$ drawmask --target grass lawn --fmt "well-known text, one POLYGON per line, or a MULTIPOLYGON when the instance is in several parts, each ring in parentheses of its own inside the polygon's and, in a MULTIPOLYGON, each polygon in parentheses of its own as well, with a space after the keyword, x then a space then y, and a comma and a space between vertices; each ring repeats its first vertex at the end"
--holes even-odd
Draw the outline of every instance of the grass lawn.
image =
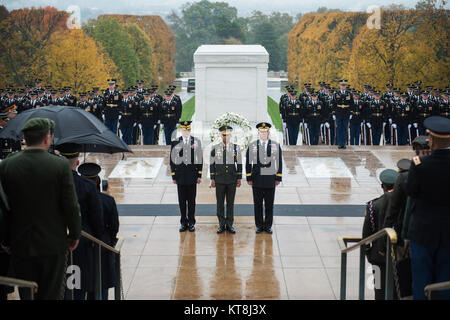
POLYGON ((184 103, 183 106, 182 113, 180 121, 190 121, 195 111, 195 96, 194 96, 184 103))
POLYGON ((272 99, 273 98, 268 97, 268 108, 267 110, 270 117, 272 121, 272 123, 275 127, 277 130, 281 131, 282 129, 282 121, 279 110, 279 106, 277 102, 272 99))

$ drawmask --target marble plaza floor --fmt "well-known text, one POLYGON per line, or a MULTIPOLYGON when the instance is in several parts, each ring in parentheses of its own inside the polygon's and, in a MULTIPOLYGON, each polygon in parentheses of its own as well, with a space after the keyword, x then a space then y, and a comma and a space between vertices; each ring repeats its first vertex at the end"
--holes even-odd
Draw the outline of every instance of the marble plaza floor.
MULTIPOLYGON (((122 250, 122 274, 125 299, 339 299, 340 267, 340 254, 337 238, 341 236, 361 236, 363 212, 360 217, 346 217, 345 213, 338 217, 276 216, 274 222, 273 235, 263 234, 255 235, 253 215, 235 217, 236 234, 216 234, 217 220, 214 212, 207 216, 197 216, 196 232, 178 232, 179 219, 176 215, 162 214, 154 215, 151 211, 152 205, 177 204, 176 186, 172 183, 169 168, 169 148, 165 146, 132 146, 133 154, 129 154, 122 160, 122 154, 110 155, 88 154, 85 161, 95 161, 103 167, 101 176, 108 179, 111 193, 119 204, 144 204, 149 206, 148 216, 120 216, 120 237, 124 239, 122 250)), ((397 161, 402 158, 411 158, 413 154, 409 147, 349 147, 345 150, 327 146, 284 146, 283 151, 284 168, 282 182, 276 191, 275 204, 292 205, 361 205, 382 193, 377 176, 385 168, 394 168, 397 161)), ((359 252, 353 252, 348 257, 347 294, 348 299, 357 299, 359 252)), ((209 188, 208 166, 204 163, 202 182, 197 189, 197 204, 215 204, 214 189, 209 188)), ((244 182, 236 195, 236 204, 252 204, 251 188, 244 182)), ((373 299, 373 291, 366 288, 366 299, 373 299)))

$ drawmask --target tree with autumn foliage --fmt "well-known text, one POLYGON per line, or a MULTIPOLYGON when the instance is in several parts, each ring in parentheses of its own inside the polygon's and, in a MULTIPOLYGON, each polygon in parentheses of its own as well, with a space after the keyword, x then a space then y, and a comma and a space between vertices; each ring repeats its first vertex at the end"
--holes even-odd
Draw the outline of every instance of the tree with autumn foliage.
POLYGON ((46 79, 46 83, 55 87, 71 86, 74 91, 78 92, 90 90, 95 86, 104 87, 108 78, 117 78, 118 74, 116 66, 109 58, 104 56, 103 50, 97 46, 95 41, 89 37, 80 29, 60 31, 53 34, 44 57, 45 67, 42 77, 46 79))
POLYGON ((133 40, 130 35, 126 30, 124 26, 120 24, 117 20, 111 17, 102 17, 95 20, 90 20, 89 23, 82 27, 83 29, 91 38, 96 40, 105 50, 117 67, 120 72, 119 80, 123 81, 123 85, 126 87, 136 84, 141 77, 139 65, 139 60, 133 47, 133 40))
POLYGON ((36 77, 41 77, 45 64, 44 56, 52 34, 58 31, 67 29, 66 24, 68 13, 64 11, 59 11, 55 8, 51 7, 29 9, 29 8, 13 10, 5 18, 5 11, 0 24, 0 63, 4 70, 0 77, 0 86, 4 86, 11 83, 17 86, 22 86, 28 83, 33 82, 36 77))

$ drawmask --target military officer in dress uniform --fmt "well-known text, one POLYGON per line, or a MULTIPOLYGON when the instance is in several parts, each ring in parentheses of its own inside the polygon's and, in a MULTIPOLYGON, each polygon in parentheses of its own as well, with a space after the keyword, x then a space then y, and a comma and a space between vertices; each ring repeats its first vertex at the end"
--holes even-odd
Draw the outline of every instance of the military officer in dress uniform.
POLYGON ((76 107, 77 107, 81 109, 86 110, 88 107, 87 96, 86 92, 82 92, 78 95, 80 96, 80 101, 77 102, 76 107))
POLYGON ((154 89, 151 89, 143 92, 144 99, 140 102, 138 111, 139 125, 142 131, 144 145, 153 145, 154 137, 154 128, 156 125, 159 118, 159 105, 158 101, 154 96, 152 97, 150 96, 154 89))
POLYGON ((164 127, 164 132, 166 141, 166 145, 171 145, 172 136, 176 129, 176 126, 180 118, 181 118, 182 110, 177 100, 173 98, 171 91, 165 90, 165 100, 161 103, 160 114, 161 118, 161 122, 164 127))
POLYGON ((360 145, 361 137, 361 129, 363 121, 365 114, 364 115, 365 110, 363 101, 360 100, 361 93, 358 91, 353 91, 353 102, 351 106, 350 113, 350 145, 360 145))
MULTIPOLYGON (((112 247, 115 247, 117 240, 117 236, 119 229, 119 220, 117 207, 114 198, 105 193, 108 190, 101 191, 100 184, 101 186, 101 180, 98 175, 101 171, 101 167, 95 163, 84 163, 77 168, 82 177, 86 178, 94 182, 98 191, 102 205, 104 221, 104 232, 101 238, 101 240, 112 247)), ((103 248, 102 249, 102 278, 101 276, 102 284, 102 300, 108 300, 108 289, 114 287, 117 281, 115 263, 116 256, 111 252, 103 248)), ((94 294, 92 291, 89 295, 90 300, 94 300, 94 294)))
POLYGON ((450 119, 450 110, 449 95, 449 91, 447 90, 442 93, 442 98, 440 102, 439 103, 439 111, 438 111, 440 116, 450 119))
POLYGON ((371 133, 371 137, 372 145, 379 145, 380 143, 381 137, 385 123, 385 117, 386 107, 385 102, 380 99, 381 95, 379 91, 375 91, 374 94, 374 100, 368 104, 367 113, 367 121, 366 125, 371 133))
MULTIPOLYGON (((79 152, 82 146, 72 143, 66 143, 56 147, 60 154, 68 159, 72 169, 74 183, 77 196, 80 207, 81 214, 82 230, 101 240, 104 232, 104 227, 103 210, 99 194, 94 183, 87 179, 80 176, 76 170, 79 164, 79 152)), ((86 300, 88 293, 94 290, 94 248, 93 243, 86 238, 82 237, 77 249, 73 251, 73 259, 72 264, 80 267, 81 275, 81 289, 74 289, 74 300, 86 300)), ((66 292, 66 297, 69 297, 69 292, 66 292)))
POLYGON ((65 94, 63 100, 63 104, 67 106, 76 106, 77 100, 75 96, 71 93, 71 87, 66 87, 65 90, 65 94))
POLYGON ((135 101, 129 97, 129 93, 126 89, 123 93, 123 99, 120 105, 119 109, 120 117, 119 115, 120 126, 120 130, 122 134, 122 138, 124 142, 128 145, 132 145, 132 128, 136 125, 135 120, 137 111, 135 105, 135 101))
MULTIPOLYGON (((401 94, 400 102, 396 103, 392 106, 392 114, 393 120, 392 127, 396 132, 397 144, 402 146, 407 144, 408 134, 408 130, 409 130, 408 126, 411 121, 412 117, 412 109, 410 105, 407 101, 407 93, 401 94)), ((412 143, 410 134, 409 133, 410 143, 412 143)))
POLYGON ((95 94, 93 91, 89 91, 88 94, 88 98, 87 102, 88 106, 85 110, 89 112, 95 116, 101 121, 103 122, 102 113, 102 103, 100 98, 100 100, 95 98, 95 94))
POLYGON ((429 100, 428 91, 423 91, 421 94, 421 98, 417 100, 415 111, 416 118, 416 122, 412 125, 419 130, 418 131, 419 135, 425 135, 425 133, 424 120, 429 117, 435 113, 434 102, 429 100))
POLYGON ((347 80, 340 80, 340 90, 334 93, 334 103, 335 117, 332 118, 336 120, 336 134, 337 144, 339 147, 339 149, 345 149, 346 147, 348 131, 348 125, 350 113, 350 107, 353 102, 353 98, 351 92, 347 88, 348 85, 347 80))
POLYGON ((217 233, 222 233, 226 230, 234 234, 236 230, 233 228, 234 216, 234 203, 236 187, 240 187, 242 176, 242 159, 238 145, 231 142, 231 136, 233 128, 229 126, 223 126, 219 128, 222 136, 222 142, 213 146, 211 152, 210 169, 211 187, 216 189, 217 215, 219 222, 219 226, 217 233), (224 210, 224 204, 225 198, 227 203, 226 216, 224 210))
POLYGON ((119 107, 121 103, 122 99, 121 93, 115 88, 116 80, 114 79, 108 79, 108 84, 109 88, 103 92, 103 100, 104 104, 103 109, 104 114, 105 126, 111 130, 112 132, 117 133, 117 126, 119 115, 119 107))
POLYGON ((292 89, 288 91, 288 96, 285 100, 284 104, 285 116, 287 126, 289 141, 289 145, 297 145, 299 130, 300 123, 302 122, 303 116, 303 110, 301 101, 297 99, 297 92, 292 89))
MULTIPOLYGON (((365 238, 383 229, 387 209, 390 203, 394 185, 398 177, 399 173, 391 169, 385 169, 380 175, 381 186, 383 190, 384 194, 380 197, 372 200, 367 203, 365 217, 363 226, 362 237, 365 238)), ((384 249, 384 243, 381 238, 375 241, 370 245, 366 245, 365 252, 369 263, 378 267, 380 271, 380 276, 374 279, 380 279, 380 283, 375 283, 375 293, 375 300, 385 300, 386 259, 384 249)))
MULTIPOLYGON (((432 151, 430 155, 423 157, 417 157, 413 158, 406 183, 407 194, 416 202, 412 208, 409 224, 408 237, 410 241, 413 294, 414 299, 425 299, 424 288, 429 284, 450 281, 450 186, 448 179, 450 175, 450 119, 437 116, 432 116, 424 120, 424 125, 429 135, 429 144, 432 151)), ((450 300, 450 290, 438 292, 439 298, 450 300)))
POLYGON ((30 94, 30 100, 26 101, 23 108, 19 110, 18 109, 18 113, 29 109, 38 108, 42 107, 44 105, 39 101, 37 99, 37 92, 35 91, 31 91, 30 94))
POLYGON ((191 232, 195 231, 195 203, 197 184, 201 183, 203 160, 203 153, 200 140, 191 135, 191 121, 182 121, 180 125, 182 135, 173 141, 171 145, 170 164, 173 183, 177 185, 179 206, 181 217, 180 222, 181 226, 179 230, 181 232, 188 230, 191 232))
POLYGON ((159 143, 159 138, 161 123, 161 112, 160 114, 161 108, 161 104, 164 100, 163 96, 158 93, 158 85, 154 84, 152 84, 150 90, 151 95, 149 96, 157 102, 159 111, 158 116, 157 123, 154 129, 154 131, 153 144, 158 145, 159 143))
POLYGON ((273 206, 276 186, 282 181, 282 151, 279 143, 269 139, 271 124, 262 122, 256 125, 259 137, 260 138, 250 144, 246 152, 246 175, 247 183, 252 187, 253 193, 254 210, 256 230, 257 235, 264 231, 272 235, 273 211, 273 206), (265 217, 263 214, 263 201, 265 209, 265 217))
POLYGON ((61 105, 61 102, 59 98, 58 99, 58 94, 57 90, 53 90, 52 88, 51 93, 50 99, 49 101, 49 105, 61 105))
POLYGON ((320 133, 320 126, 324 118, 325 109, 322 102, 318 98, 318 92, 311 92, 311 101, 307 103, 305 110, 305 120, 307 124, 307 133, 309 136, 310 145, 318 145, 320 133))

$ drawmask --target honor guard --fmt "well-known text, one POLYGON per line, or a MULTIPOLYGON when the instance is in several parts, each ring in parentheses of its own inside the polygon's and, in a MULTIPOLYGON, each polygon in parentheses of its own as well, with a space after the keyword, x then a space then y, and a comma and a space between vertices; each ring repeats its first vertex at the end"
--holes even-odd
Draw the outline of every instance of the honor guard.
POLYGON ((420 98, 419 99, 416 104, 415 113, 415 120, 414 127, 418 129, 418 134, 421 135, 425 135, 425 128, 423 124, 425 119, 429 117, 434 114, 434 102, 433 102, 429 100, 428 91, 423 91, 420 98))
POLYGON ((203 153, 200 140, 191 136, 191 121, 184 121, 180 123, 181 134, 183 135, 171 142, 170 164, 173 183, 177 185, 179 208, 181 216, 180 222, 181 226, 179 230, 181 232, 188 230, 191 232, 195 231, 195 203, 197 184, 201 183, 203 160, 203 153))
POLYGON ((95 116, 102 122, 103 122, 101 104, 101 99, 97 99, 95 98, 95 94, 93 91, 89 91, 88 94, 88 101, 87 99, 88 106, 86 110, 95 116))
POLYGON ((117 80, 113 79, 108 79, 108 84, 109 88, 104 91, 103 96, 104 105, 103 110, 104 118, 105 122, 105 126, 111 130, 112 132, 117 133, 117 126, 119 115, 119 107, 122 100, 122 96, 119 92, 115 86, 117 80))
POLYGON ((297 143, 299 132, 299 126, 303 119, 303 110, 301 101, 297 99, 297 92, 291 88, 288 92, 288 96, 285 100, 285 106, 284 108, 285 112, 285 116, 288 133, 289 141, 289 145, 297 145, 297 143))
POLYGON ((58 96, 58 91, 53 89, 52 88, 51 95, 49 102, 49 105, 55 105, 53 106, 60 105, 61 105, 61 102, 58 96))
POLYGON ((63 99, 63 104, 67 106, 76 106, 77 100, 75 96, 71 94, 71 87, 66 87, 65 90, 65 95, 63 99))
POLYGON ((129 93, 126 89, 123 93, 123 99, 119 107, 120 130, 122 134, 122 139, 127 145, 131 145, 132 141, 132 130, 135 125, 136 113, 135 101, 129 97, 129 93))
POLYGON ((450 119, 450 110, 449 95, 449 91, 447 90, 442 93, 442 99, 439 103, 439 111, 440 116, 450 119))
POLYGON ((367 121, 366 125, 369 130, 369 133, 372 145, 380 145, 381 136, 384 130, 386 118, 385 114, 386 110, 386 106, 385 102, 381 100, 381 93, 377 90, 374 94, 374 101, 369 102, 367 110, 367 121))
POLYGON ((150 97, 156 101, 158 105, 158 111, 159 109, 157 123, 154 130, 153 139, 153 144, 158 145, 159 143, 159 138, 161 123, 161 105, 164 100, 164 97, 158 93, 158 85, 152 83, 151 88, 151 93, 150 97))
POLYGON ((335 114, 333 118, 336 122, 336 134, 337 144, 341 150, 346 148, 348 132, 348 125, 350 113, 350 107, 353 102, 353 98, 351 92, 347 88, 348 84, 346 80, 341 79, 339 84, 341 89, 335 92, 333 101, 334 105, 335 114))
POLYGON ((30 109, 43 107, 43 104, 39 101, 37 99, 37 93, 36 91, 32 91, 31 93, 30 91, 30 100, 29 100, 25 103, 23 108, 22 110, 18 110, 19 113, 26 110, 30 109))
POLYGON ((392 123, 393 133, 394 137, 398 145, 402 146, 407 144, 408 138, 411 144, 412 143, 411 134, 410 130, 411 128, 410 124, 412 119, 412 110, 411 106, 407 101, 408 97, 408 93, 403 93, 400 98, 399 102, 393 105, 392 109, 393 125, 392 123))
POLYGON ((257 124, 259 139, 250 144, 246 152, 246 176, 247 182, 252 188, 253 194, 254 210, 256 230, 257 235, 263 231, 272 234, 273 213, 273 207, 275 192, 275 188, 282 180, 282 151, 280 145, 276 142, 269 139, 271 124, 263 122, 257 124), (265 215, 263 215, 263 203, 264 201, 265 215))
POLYGON ((363 121, 365 116, 364 111, 365 113, 364 102, 360 98, 362 94, 358 91, 353 91, 353 102, 350 109, 350 145, 360 145, 361 137, 361 131, 363 128, 363 121))
POLYGON ((77 102, 76 107, 77 107, 84 110, 89 111, 85 109, 89 108, 88 107, 87 96, 86 92, 81 92, 79 95, 80 100, 77 102))
POLYGON ((141 101, 138 108, 139 126, 142 132, 143 140, 143 145, 153 145, 154 137, 154 129, 157 123, 159 116, 159 103, 154 94, 154 88, 149 90, 143 92, 144 100, 141 101), (151 93, 153 93, 153 97, 151 97, 151 93))
POLYGON ((176 126, 181 116, 182 110, 179 104, 172 96, 172 92, 167 90, 165 92, 165 100, 161 104, 161 122, 164 127, 164 132, 166 141, 166 145, 171 145, 172 135, 175 130, 176 130, 176 126))
POLYGON ((307 123, 307 128, 306 132, 309 136, 310 145, 318 145, 320 133, 320 126, 324 118, 324 114, 326 111, 324 107, 322 102, 318 99, 319 97, 317 92, 312 92, 311 95, 312 100, 306 105, 305 116, 305 120, 307 123))
POLYGON ((222 141, 212 147, 210 165, 211 187, 216 189, 217 215, 219 222, 219 226, 217 233, 222 233, 226 230, 234 234, 236 230, 233 228, 234 216, 234 203, 236 187, 240 187, 242 176, 242 159, 238 145, 231 142, 231 136, 233 128, 229 126, 223 126, 219 128, 222 137, 222 141), (224 204, 225 198, 227 203, 226 210, 226 215, 225 217, 224 204))

